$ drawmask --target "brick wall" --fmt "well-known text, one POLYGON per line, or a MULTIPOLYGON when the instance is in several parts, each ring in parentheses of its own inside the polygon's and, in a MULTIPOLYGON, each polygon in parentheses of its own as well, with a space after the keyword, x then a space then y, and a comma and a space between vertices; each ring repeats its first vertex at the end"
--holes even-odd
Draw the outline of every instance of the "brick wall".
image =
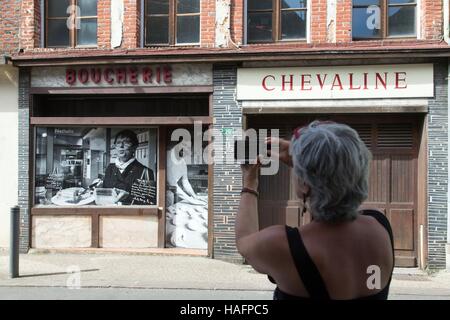
POLYGON ((123 35, 122 48, 128 48, 126 49, 136 48, 140 46, 140 32, 139 28, 140 12, 140 0, 124 0, 124 8, 125 12, 124 12, 123 35))
POLYGON ((200 19, 201 23, 200 28, 200 39, 202 47, 214 47, 215 37, 214 39, 215 33, 215 0, 204 0, 200 1, 201 5, 201 15, 200 19))
MULTIPOLYGON (((313 0, 311 4, 310 38, 312 43, 324 43, 328 41, 335 41, 339 43, 346 43, 351 42, 352 10, 352 0, 313 0), (336 3, 336 18, 335 25, 327 26, 327 8, 332 1, 336 3), (335 27, 335 36, 330 36, 330 31, 334 32, 335 27)), ((6 16, 14 16, 19 6, 14 4, 22 2, 21 15, 21 46, 28 51, 39 46, 40 38, 40 0, 4 0, 1 5, 11 9, 6 11, 6 16)), ((443 6, 442 1, 428 0, 422 0, 420 9, 421 21, 421 38, 427 40, 437 40, 442 38, 443 20, 443 6)), ((140 41, 140 0, 124 0, 125 9, 123 39, 122 48, 130 49, 139 47, 140 41)), ((214 47, 215 21, 215 0, 201 0, 201 47, 214 47)), ((99 0, 99 17, 98 44, 99 48, 109 48, 110 38, 110 0, 99 0)), ((232 1, 231 16, 231 30, 234 43, 241 43, 243 39, 244 5, 244 0, 232 1)))
POLYGON ((431 0, 422 0, 421 7, 421 38, 428 40, 437 40, 442 39, 443 33, 443 1, 431 0))
MULTIPOLYGON (((213 256, 217 259, 238 261, 242 262, 244 260, 237 251, 235 244, 235 240, 234 225, 240 197, 240 190, 242 186, 242 179, 239 166, 234 164, 226 164, 224 160, 223 163, 215 163, 214 168, 214 185, 213 190, 214 196, 213 200, 214 206, 213 228, 214 232, 213 256)), ((214 125, 214 129, 218 130, 227 129, 235 129, 242 128, 242 108, 239 102, 236 101, 236 93, 237 71, 235 67, 231 66, 216 66, 213 71, 214 87, 213 103, 214 125)), ((214 146, 215 150, 229 150, 224 142, 221 147, 217 145, 214 146)), ((233 146, 227 146, 231 149, 233 146)))
POLYGON ((243 13, 244 7, 244 0, 237 0, 235 1, 231 1, 231 15, 230 19, 231 23, 230 28, 231 26, 231 36, 233 41, 237 44, 242 44, 244 40, 244 17, 243 13))
POLYGON ((352 0, 337 0, 336 9, 336 42, 341 43, 352 42, 352 0))
POLYGON ((0 54, 5 53, 12 53, 16 51, 19 46, 19 26, 20 6, 21 0, 2 0, 2 5, 0 13, 0 54))
POLYGON ((102 49, 107 49, 111 47, 111 18, 110 20, 111 12, 111 1, 99 1, 97 9, 98 19, 98 26, 97 35, 98 47, 102 49))
POLYGON ((311 10, 310 17, 311 17, 310 28, 310 38, 312 43, 321 43, 327 41, 327 0, 319 0, 315 1, 312 1, 310 6, 311 10))
POLYGON ((447 64, 435 64, 435 98, 429 100, 428 131, 428 218, 428 264, 431 269, 446 268, 446 257, 445 246, 447 242, 447 217, 448 171, 448 109, 447 72, 447 64))

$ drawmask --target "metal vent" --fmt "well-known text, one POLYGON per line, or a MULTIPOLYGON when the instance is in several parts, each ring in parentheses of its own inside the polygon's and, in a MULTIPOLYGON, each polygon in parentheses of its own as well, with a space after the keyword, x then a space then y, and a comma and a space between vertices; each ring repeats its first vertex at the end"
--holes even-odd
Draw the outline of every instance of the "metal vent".
POLYGON ((371 124, 351 124, 350 126, 355 130, 356 130, 359 135, 361 139, 366 145, 369 149, 371 147, 372 141, 372 128, 371 124))
POLYGON ((410 123, 402 123, 400 124, 382 124, 378 125, 377 148, 413 148, 413 125, 410 123))

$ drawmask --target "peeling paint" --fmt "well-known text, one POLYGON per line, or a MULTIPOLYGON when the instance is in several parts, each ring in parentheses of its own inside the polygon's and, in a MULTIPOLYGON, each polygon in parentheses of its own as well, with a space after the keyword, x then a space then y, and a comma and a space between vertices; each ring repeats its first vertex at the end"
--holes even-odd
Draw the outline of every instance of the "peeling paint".
POLYGON ((230 0, 216 0, 216 8, 215 31, 215 46, 220 48, 229 46, 230 34, 230 16, 231 14, 230 9, 231 5, 230 0))
POLYGON ((336 25, 337 5, 337 0, 328 0, 327 3, 327 42, 332 43, 336 43, 336 25))
POLYGON ((111 0, 111 48, 116 48, 121 46, 122 42, 123 33, 124 11, 124 4, 123 0, 111 0))

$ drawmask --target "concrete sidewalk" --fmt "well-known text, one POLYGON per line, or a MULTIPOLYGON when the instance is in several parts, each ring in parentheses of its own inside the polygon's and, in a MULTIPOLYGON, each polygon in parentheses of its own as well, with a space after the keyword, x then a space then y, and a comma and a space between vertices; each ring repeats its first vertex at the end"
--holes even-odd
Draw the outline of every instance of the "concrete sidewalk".
MULTIPOLYGON (((20 256, 20 278, 14 279, 9 279, 8 271, 9 259, 6 252, 0 252, 0 294, 5 294, 7 288, 18 290, 23 287, 24 293, 26 288, 64 288, 76 284, 76 280, 70 272, 80 270, 80 286, 84 289, 97 289, 114 288, 136 290, 165 290, 173 292, 173 289, 178 289, 180 293, 189 290, 205 290, 212 293, 220 291, 248 292, 241 297, 251 297, 251 292, 255 293, 255 300, 259 297, 270 297, 275 286, 267 280, 266 276, 255 272, 250 266, 224 262, 203 257, 152 255, 134 255, 114 253, 87 253, 73 254, 53 253, 49 254, 35 253, 20 256)), ((390 299, 450 299, 450 272, 443 271, 435 274, 429 275, 417 269, 396 269, 390 291, 390 299)))

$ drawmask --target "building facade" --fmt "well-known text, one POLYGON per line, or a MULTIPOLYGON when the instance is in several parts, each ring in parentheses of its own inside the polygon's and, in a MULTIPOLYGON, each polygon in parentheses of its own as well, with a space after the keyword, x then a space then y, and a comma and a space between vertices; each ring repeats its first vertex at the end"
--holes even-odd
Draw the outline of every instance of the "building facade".
MULTIPOLYGON (((207 149, 211 145, 223 160, 233 152, 232 137, 240 128, 278 129, 281 136, 288 137, 294 128, 318 118, 348 123, 357 130, 373 154, 370 178, 370 195, 364 206, 381 208, 390 220, 394 230, 397 266, 443 268, 446 262, 445 250, 448 239, 448 83, 450 46, 444 41, 447 1, 341 1, 337 0, 297 1, 232 1, 222 0, 188 1, 117 0, 79 1, 24 0, 21 7, 20 52, 11 58, 19 71, 19 159, 18 180, 22 222, 22 248, 119 248, 125 250, 149 250, 156 247, 164 252, 197 253, 220 259, 242 261, 234 242, 234 219, 238 206, 241 184, 239 165, 225 161, 210 162, 213 156, 207 149), (182 137, 189 137, 194 152, 180 162, 175 144, 182 137), (121 164, 128 161, 132 164, 120 170, 121 164), (134 158, 127 158, 128 149, 133 151, 134 158)), ((274 224, 301 225, 309 221, 309 214, 301 215, 301 202, 294 196, 291 170, 281 166, 277 174, 263 177, 260 186, 259 217, 261 228, 274 224)))
POLYGON ((1 177, 2 183, 0 187, 0 248, 8 247, 9 243, 9 218, 10 208, 17 204, 18 198, 18 131, 18 69, 13 66, 10 57, 17 52, 19 45, 19 30, 20 8, 20 1, 14 0, 8 0, 2 2, 1 6, 2 12, 0 21, 0 95, 2 98, 2 102, 0 106, 0 144, 4 151, 0 156, 0 166, 8 169, 2 171, 1 177))

